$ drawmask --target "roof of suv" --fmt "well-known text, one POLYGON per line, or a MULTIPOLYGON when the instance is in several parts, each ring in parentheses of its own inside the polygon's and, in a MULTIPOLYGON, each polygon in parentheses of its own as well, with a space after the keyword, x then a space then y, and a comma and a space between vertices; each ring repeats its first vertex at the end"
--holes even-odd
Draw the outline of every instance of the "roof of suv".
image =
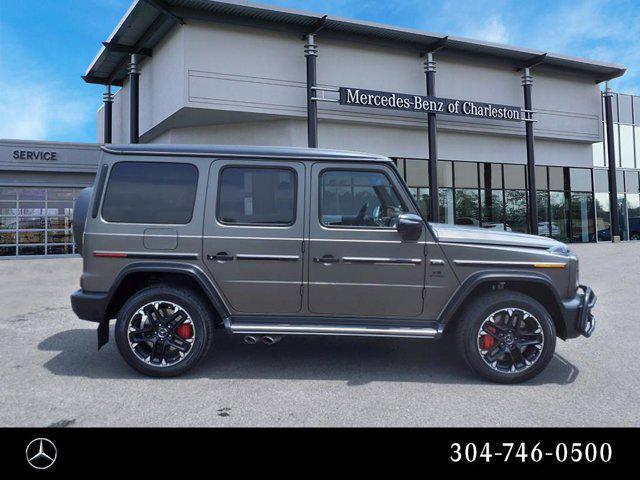
POLYGON ((309 148, 265 146, 210 145, 172 144, 134 144, 114 145, 110 144, 102 146, 102 150, 111 154, 124 155, 150 155, 173 156, 204 157, 226 157, 269 158, 307 160, 337 160, 360 161, 393 162, 390 158, 380 155, 358 152, 309 148))

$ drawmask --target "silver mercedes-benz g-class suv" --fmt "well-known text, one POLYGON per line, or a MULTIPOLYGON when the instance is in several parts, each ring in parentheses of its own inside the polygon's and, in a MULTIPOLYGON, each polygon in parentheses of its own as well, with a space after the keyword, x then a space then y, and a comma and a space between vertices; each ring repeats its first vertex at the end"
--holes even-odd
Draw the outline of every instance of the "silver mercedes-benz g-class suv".
POLYGON ((506 383, 522 382, 540 373, 553 357, 556 340, 591 335, 596 325, 591 311, 597 297, 578 281, 578 260, 563 244, 548 238, 479 228, 468 228, 427 222, 390 158, 370 154, 301 148, 156 145, 104 146, 94 186, 83 191, 75 204, 74 237, 84 261, 80 289, 70 297, 74 312, 82 319, 98 322, 98 347, 108 342, 110 320, 116 318, 115 339, 120 352, 129 365, 147 375, 165 377, 181 374, 203 360, 217 335, 225 332, 244 336, 246 342, 271 344, 288 335, 340 335, 434 339, 450 336, 471 368, 489 380, 506 383))

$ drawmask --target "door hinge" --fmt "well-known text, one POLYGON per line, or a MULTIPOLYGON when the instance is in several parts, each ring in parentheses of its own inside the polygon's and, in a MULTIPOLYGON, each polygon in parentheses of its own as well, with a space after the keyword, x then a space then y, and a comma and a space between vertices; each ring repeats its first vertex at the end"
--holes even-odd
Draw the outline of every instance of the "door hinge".
POLYGON ((424 249, 424 254, 426 258, 428 255, 428 246, 425 242, 424 249))
POLYGON ((304 285, 300 285, 300 296, 303 296, 304 290, 304 285))
POLYGON ((302 241, 301 246, 301 252, 304 253, 305 251, 305 243, 306 242, 302 241))
POLYGON ((423 287, 422 291, 422 295, 423 301, 426 297, 426 287, 423 287))

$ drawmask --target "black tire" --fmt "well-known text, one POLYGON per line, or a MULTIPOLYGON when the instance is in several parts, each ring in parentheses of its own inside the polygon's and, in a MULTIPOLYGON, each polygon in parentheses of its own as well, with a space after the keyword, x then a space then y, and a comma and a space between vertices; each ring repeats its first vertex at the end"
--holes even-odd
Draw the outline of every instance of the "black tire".
MULTIPOLYGON (((487 293, 477 299, 462 313, 456 333, 457 348, 469 366, 482 377, 496 383, 512 384, 524 382, 536 376, 548 365, 554 354, 556 342, 556 331, 552 318, 544 307, 536 300, 519 292, 507 291, 487 293), (519 323, 518 318, 524 318, 523 310, 529 314, 527 325, 533 325, 537 333, 527 333, 531 337, 542 340, 542 344, 538 347, 531 345, 524 347, 516 347, 522 344, 514 342, 509 345, 504 339, 491 338, 492 348, 487 350, 487 354, 482 354, 482 342, 480 330, 493 312, 515 311, 514 323, 519 323), (494 351, 501 352, 501 359, 490 365, 491 355, 494 351), (515 348, 524 350, 526 361, 533 360, 529 365, 524 362, 523 354, 518 355, 518 361, 513 357, 517 355, 515 348), (521 370, 507 371, 509 362, 515 363, 509 368, 521 370)), ((509 313, 499 313, 497 322, 509 317, 509 313)), ((498 334, 504 337, 510 333, 492 329, 498 334)), ((517 334, 523 332, 519 329, 517 334)), ((491 322, 487 325, 495 325, 491 322)), ((511 341, 513 337, 507 337, 511 341)))
MULTIPOLYGON (((123 358, 133 368, 146 375, 156 377, 171 377, 179 375, 194 367, 206 356, 212 342, 213 332, 213 317, 207 302, 197 293, 188 289, 177 288, 167 285, 159 285, 146 288, 133 295, 123 306, 118 315, 115 330, 116 343, 123 358), (191 319, 193 340, 183 358, 175 359, 176 363, 163 365, 159 363, 153 364, 142 359, 129 341, 129 327, 140 308, 155 302, 171 302, 179 306, 191 319)), ((155 346, 155 340, 160 339, 159 334, 156 330, 145 335, 155 339, 151 344, 155 346)), ((166 350, 176 354, 180 353, 172 347, 166 350)), ((169 323, 161 321, 157 324, 158 328, 169 323)), ((175 331, 169 331, 170 338, 175 338, 175 331)), ((162 343, 169 342, 169 336, 162 338, 162 343)), ((178 341, 182 342, 183 338, 179 337, 178 341)), ((143 347, 147 348, 145 341, 143 347)))

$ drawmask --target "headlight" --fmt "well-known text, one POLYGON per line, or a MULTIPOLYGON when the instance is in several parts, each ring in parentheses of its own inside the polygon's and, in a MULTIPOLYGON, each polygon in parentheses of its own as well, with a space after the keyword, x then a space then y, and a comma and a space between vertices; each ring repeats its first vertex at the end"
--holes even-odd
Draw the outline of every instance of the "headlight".
POLYGON ((553 246, 548 249, 549 252, 553 254, 565 256, 569 256, 571 253, 569 249, 566 245, 562 244, 558 244, 553 246))

